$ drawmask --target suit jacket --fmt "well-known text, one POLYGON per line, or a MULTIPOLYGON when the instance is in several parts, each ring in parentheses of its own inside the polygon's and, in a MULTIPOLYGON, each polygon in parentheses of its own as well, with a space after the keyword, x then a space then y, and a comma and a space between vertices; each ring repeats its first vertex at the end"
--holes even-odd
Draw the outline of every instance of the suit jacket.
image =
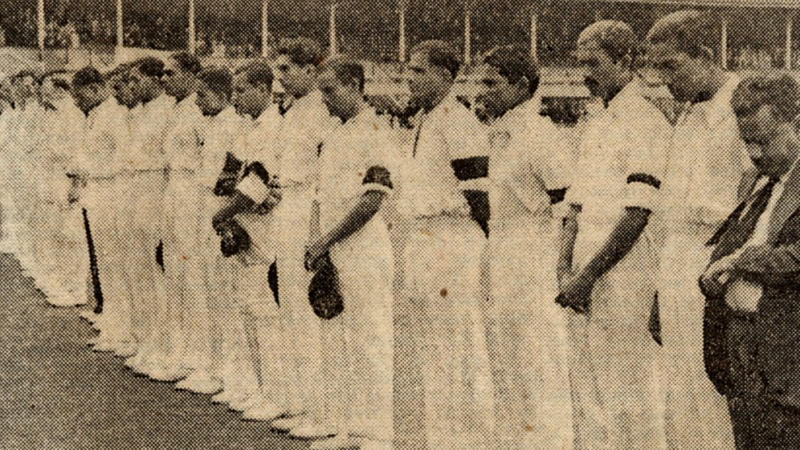
MULTIPOLYGON (((800 408, 800 320, 800 166, 796 166, 786 178, 784 189, 773 210, 769 224, 766 244, 745 248, 733 266, 739 277, 763 285, 763 293, 754 315, 757 340, 757 365, 766 385, 767 395, 780 404, 800 408)), ((704 355, 708 374, 720 392, 725 393, 728 383, 726 342, 724 333, 725 323, 730 312, 726 304, 724 292, 716 295, 706 294, 706 316, 704 320, 704 355)), ((746 175, 741 203, 709 244, 716 245, 730 224, 738 220, 755 185, 753 176, 746 175)), ((716 248, 711 262, 720 257, 716 248)))

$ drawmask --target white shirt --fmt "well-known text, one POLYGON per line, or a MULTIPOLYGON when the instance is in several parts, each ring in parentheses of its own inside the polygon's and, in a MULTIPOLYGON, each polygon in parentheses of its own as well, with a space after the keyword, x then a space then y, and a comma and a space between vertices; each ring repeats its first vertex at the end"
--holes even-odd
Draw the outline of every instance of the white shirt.
MULTIPOLYGON (((277 175, 281 155, 277 155, 275 143, 276 136, 281 126, 282 117, 279 111, 278 105, 272 105, 267 109, 256 119, 253 127, 245 137, 243 147, 242 156, 247 165, 252 162, 260 162, 267 171, 270 177, 277 175)), ((243 178, 237 186, 237 190, 250 198, 257 203, 261 203, 267 198, 268 190, 264 182, 256 175, 251 173, 243 178)))
MULTIPOLYGON (((581 140, 579 162, 572 187, 568 190, 566 202, 583 206, 578 220, 580 228, 575 248, 576 262, 586 263, 604 244, 626 207, 639 207, 654 211, 660 207, 659 185, 664 176, 666 161, 666 146, 671 130, 669 123, 661 111, 643 96, 638 80, 633 80, 610 101, 606 109, 591 120, 581 140)), ((636 244, 640 245, 650 238, 649 226, 636 244)))
POLYGON ((508 112, 491 125, 488 132, 490 151, 489 165, 491 222, 497 224, 522 217, 537 216, 551 217, 551 200, 547 190, 563 189, 570 185, 570 162, 572 151, 562 134, 549 119, 538 114, 540 103, 537 99, 531 99, 508 112))
POLYGON ((319 161, 318 199, 320 203, 320 224, 323 234, 342 221, 353 208, 365 192, 375 190, 390 194, 393 187, 391 176, 396 166, 395 148, 392 144, 390 128, 377 116, 372 108, 367 107, 356 116, 350 119, 327 137, 322 146, 319 161), (375 177, 382 174, 389 176, 383 176, 375 177))
POLYGON ((423 113, 414 132, 410 148, 405 152, 397 208, 400 213, 411 218, 431 217, 446 215, 469 217, 470 211, 451 163, 456 159, 478 156, 486 156, 487 150, 485 143, 485 127, 472 112, 450 95, 428 113, 423 113))
POLYGON ((275 137, 275 150, 280 162, 278 172, 282 186, 302 185, 311 186, 316 178, 318 149, 325 136, 338 125, 338 120, 332 117, 322 101, 321 93, 315 90, 303 97, 294 101, 290 109, 286 112, 281 121, 275 137))
POLYGON ((110 178, 117 174, 117 169, 114 164, 118 152, 123 151, 129 144, 129 124, 127 118, 127 109, 123 106, 119 105, 113 97, 110 97, 90 111, 84 122, 84 127, 82 147, 76 159, 79 171, 84 173, 90 179, 110 178))
POLYGON ((229 106, 215 116, 205 118, 206 122, 201 130, 202 148, 202 160, 198 178, 199 183, 210 190, 214 189, 224 166, 227 153, 235 153, 235 148, 245 122, 236 113, 233 107, 229 106))
MULTIPOLYGON (((738 184, 744 172, 751 166, 744 143, 739 136, 735 115, 729 103, 740 78, 732 73, 711 100, 692 105, 678 120, 672 136, 664 185, 667 230, 686 230, 686 224, 697 224, 708 230, 708 238, 736 206, 738 184)), ((688 230, 697 230, 694 226, 688 230)))
POLYGON ((85 118, 69 96, 54 104, 55 109, 45 111, 38 132, 42 138, 42 143, 38 153, 37 164, 50 181, 49 183, 43 183, 39 186, 43 196, 54 201, 63 201, 71 183, 66 174, 72 165, 73 160, 79 150, 80 134, 74 130, 80 130, 85 118))
POLYGON ((199 168, 201 161, 201 143, 200 128, 205 120, 199 108, 196 104, 196 94, 192 94, 176 104, 168 118, 169 122, 164 140, 164 151, 168 166, 174 170, 187 170, 194 171, 199 168))
POLYGON ((131 117, 131 143, 126 156, 120 163, 120 170, 133 172, 138 171, 161 170, 167 166, 164 148, 167 127, 170 121, 170 117, 173 112, 175 103, 172 97, 163 94, 143 105, 131 117))
MULTIPOLYGON (((763 285, 738 278, 731 282, 726 291, 726 301, 730 307, 736 310, 748 312, 755 312, 759 301, 763 294, 763 285)), ((784 190, 786 178, 793 170, 789 171, 777 181, 773 188, 767 205, 758 220, 750 238, 741 248, 736 251, 732 257, 738 257, 745 248, 762 245, 767 242, 769 227, 773 211, 784 190)), ((768 182, 768 178, 764 177, 756 185, 753 190, 754 194, 761 190, 768 182)), ((740 217, 744 216, 752 205, 753 198, 750 204, 743 210, 740 217)))

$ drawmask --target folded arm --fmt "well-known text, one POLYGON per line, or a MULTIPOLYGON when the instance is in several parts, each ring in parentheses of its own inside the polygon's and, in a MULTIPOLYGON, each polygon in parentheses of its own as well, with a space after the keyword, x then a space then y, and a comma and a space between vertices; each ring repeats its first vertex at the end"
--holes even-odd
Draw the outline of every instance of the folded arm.
POLYGON ((770 286, 781 286, 800 283, 800 240, 793 243, 776 247, 767 244, 748 247, 742 250, 739 256, 732 262, 732 271, 734 276, 739 276, 747 280, 770 286))

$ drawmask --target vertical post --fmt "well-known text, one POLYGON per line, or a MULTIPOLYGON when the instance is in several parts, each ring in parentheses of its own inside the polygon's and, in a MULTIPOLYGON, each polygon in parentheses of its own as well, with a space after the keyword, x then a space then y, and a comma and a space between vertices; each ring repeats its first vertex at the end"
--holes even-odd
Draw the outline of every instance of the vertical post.
POLYGON ((467 5, 465 9, 464 26, 464 64, 471 64, 471 5, 467 5))
POLYGON ((116 45, 119 50, 124 46, 123 21, 123 4, 122 0, 117 0, 116 5, 116 45))
POLYGON ((406 14, 407 0, 399 0, 398 4, 399 6, 399 32, 398 55, 398 59, 400 63, 405 62, 406 50, 406 14))
POLYGON ((530 55, 533 60, 537 60, 538 47, 538 9, 534 3, 531 10, 530 33, 530 55))
POLYGON ((268 55, 269 42, 268 41, 269 32, 268 23, 268 6, 269 0, 263 0, 262 6, 261 25, 261 51, 262 57, 267 57, 268 55))
POLYGON ((335 55, 338 53, 337 44, 336 16, 337 3, 334 1, 331 6, 330 10, 329 27, 329 37, 330 55, 335 55))
POLYGON ((787 11, 785 19, 785 26, 786 42, 784 67, 787 71, 792 69, 792 43, 793 21, 793 12, 787 11))
POLYGON ((720 54, 721 62, 721 66, 723 69, 727 69, 727 17, 723 16, 721 22, 721 49, 720 54))
POLYGON ((41 53, 44 49, 45 40, 46 32, 45 21, 44 4, 44 0, 37 0, 37 46, 41 53))
POLYGON ((195 54, 196 50, 196 34, 195 21, 195 4, 194 0, 189 0, 188 21, 188 50, 190 54, 195 54))

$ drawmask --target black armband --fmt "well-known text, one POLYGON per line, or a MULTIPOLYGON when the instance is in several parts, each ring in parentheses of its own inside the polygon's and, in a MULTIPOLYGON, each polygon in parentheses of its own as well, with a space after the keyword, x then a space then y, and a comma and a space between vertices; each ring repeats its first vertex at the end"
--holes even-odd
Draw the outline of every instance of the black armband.
MULTIPOLYGON (((489 161, 488 155, 468 158, 457 159, 450 162, 457 180, 464 181, 488 177, 489 161)), ((490 206, 488 192, 480 190, 464 190, 463 194, 470 208, 470 215, 478 224, 488 237, 489 234, 490 206)))
POLYGON ((661 183, 659 179, 654 176, 648 174, 642 173, 633 173, 628 176, 626 180, 627 184, 636 183, 642 183, 650 186, 656 189, 660 189, 661 183))
POLYGON ((367 171, 362 181, 362 185, 374 184, 383 186, 392 190, 393 184, 390 177, 390 172, 385 167, 379 166, 371 166, 367 171))

